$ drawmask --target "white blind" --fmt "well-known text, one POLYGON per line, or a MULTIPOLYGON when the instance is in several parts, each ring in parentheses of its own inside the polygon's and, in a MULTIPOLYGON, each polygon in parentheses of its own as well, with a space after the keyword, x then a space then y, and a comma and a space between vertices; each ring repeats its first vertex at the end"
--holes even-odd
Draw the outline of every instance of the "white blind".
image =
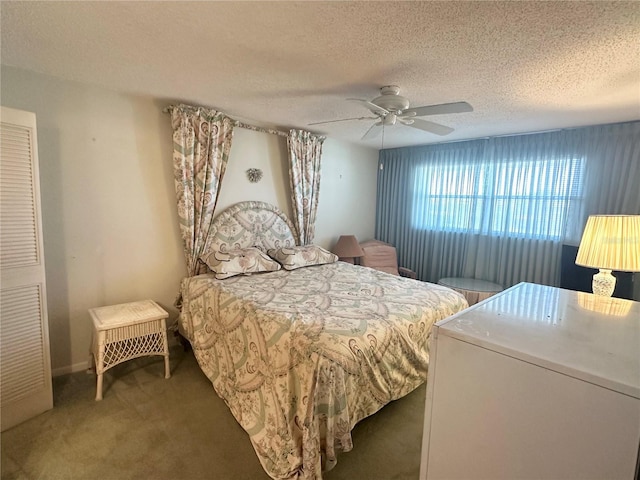
POLYGON ((0 261, 0 268, 37 264, 39 260, 38 256, 35 202, 33 186, 32 146, 31 129, 3 122, 0 131, 0 149, 2 153, 2 161, 0 165, 0 239, 2 246, 0 261))

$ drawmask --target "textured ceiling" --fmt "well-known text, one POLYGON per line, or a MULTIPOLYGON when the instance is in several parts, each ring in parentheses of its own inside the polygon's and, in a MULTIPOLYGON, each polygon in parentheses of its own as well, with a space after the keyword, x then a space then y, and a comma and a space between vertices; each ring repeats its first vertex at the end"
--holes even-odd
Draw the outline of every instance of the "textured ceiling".
POLYGON ((2 64, 125 92, 157 97, 169 104, 177 101, 216 108, 236 118, 262 125, 302 128, 380 149, 382 138, 360 141, 371 122, 354 121, 309 127, 312 122, 369 115, 361 105, 345 101, 349 97, 371 99, 377 96, 379 87, 395 83, 414 106, 467 100, 475 112, 434 116, 425 118, 457 129, 445 138, 403 126, 385 127, 384 148, 640 119, 640 2, 539 2, 13 2, 1 1, 1 57, 2 64))

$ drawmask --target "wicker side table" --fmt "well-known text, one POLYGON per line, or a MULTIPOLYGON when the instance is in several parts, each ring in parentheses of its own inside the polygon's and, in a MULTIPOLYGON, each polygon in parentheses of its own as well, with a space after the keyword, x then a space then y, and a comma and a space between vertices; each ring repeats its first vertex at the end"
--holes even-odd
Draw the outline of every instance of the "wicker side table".
POLYGON ((96 400, 102 400, 103 375, 105 371, 116 365, 128 360, 143 356, 159 355, 164 356, 165 368, 165 378, 170 378, 169 355, 166 328, 166 319, 169 314, 152 300, 146 300, 130 303, 94 308, 89 310, 93 323, 93 336, 91 350, 91 358, 95 363, 97 378, 96 400))

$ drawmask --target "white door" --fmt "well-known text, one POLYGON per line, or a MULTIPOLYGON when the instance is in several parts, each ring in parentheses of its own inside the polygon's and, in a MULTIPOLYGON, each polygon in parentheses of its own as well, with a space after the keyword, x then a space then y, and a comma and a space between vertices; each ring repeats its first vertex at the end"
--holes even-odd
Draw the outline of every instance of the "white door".
POLYGON ((36 127, 36 118, 34 113, 1 107, 0 122, 0 334, 1 431, 5 430, 53 407, 45 281, 45 270, 42 237, 36 127))

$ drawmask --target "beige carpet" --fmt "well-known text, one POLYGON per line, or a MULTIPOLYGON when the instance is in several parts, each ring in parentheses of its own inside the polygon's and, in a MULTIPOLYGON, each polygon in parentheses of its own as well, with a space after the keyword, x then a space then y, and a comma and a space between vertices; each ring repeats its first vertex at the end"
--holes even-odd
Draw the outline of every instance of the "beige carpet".
MULTIPOLYGON (((119 365, 105 374, 104 401, 95 402, 95 375, 82 372, 54 378, 54 409, 1 434, 1 463, 2 479, 75 479, 82 480, 105 479, 200 479, 223 480, 249 479, 268 480, 251 446, 249 439, 199 368, 191 352, 184 353, 177 345, 171 349, 172 378, 164 380, 162 357, 143 358, 119 365)), ((337 466, 323 476, 327 480, 366 479, 393 480, 413 480, 418 479, 425 390, 423 386, 406 397, 388 405, 375 415, 362 421, 353 431, 354 449, 339 456, 337 466)))

